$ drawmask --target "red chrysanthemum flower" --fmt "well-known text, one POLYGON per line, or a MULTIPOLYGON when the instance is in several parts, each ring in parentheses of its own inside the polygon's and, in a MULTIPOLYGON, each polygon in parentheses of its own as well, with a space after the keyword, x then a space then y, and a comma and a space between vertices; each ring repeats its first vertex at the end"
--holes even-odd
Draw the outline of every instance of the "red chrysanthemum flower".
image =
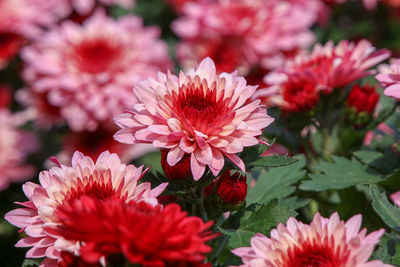
POLYGON ((170 204, 164 207, 160 206, 153 206, 143 202, 134 202, 126 203, 115 198, 102 201, 84 196, 60 207, 56 212, 60 223, 55 227, 49 226, 46 231, 62 236, 68 240, 79 240, 83 243, 79 252, 82 258, 89 262, 97 262, 100 257, 114 254, 121 253, 132 263, 144 266, 179 266, 183 263, 201 263, 205 258, 204 254, 210 252, 212 248, 204 243, 217 236, 208 230, 214 222, 204 223, 199 217, 188 217, 186 212, 182 212, 180 206, 176 204, 170 204))
POLYGON ((351 90, 347 99, 347 106, 352 107, 354 107, 357 113, 365 112, 369 114, 373 113, 377 104, 379 100, 379 95, 374 86, 371 86, 368 84, 361 86, 357 84, 355 84, 351 90))
POLYGON ((189 177, 192 177, 190 161, 190 156, 189 154, 185 154, 181 160, 176 164, 174 166, 170 166, 167 161, 168 150, 166 149, 162 149, 161 152, 161 165, 167 178, 171 180, 175 180, 176 181, 181 180, 185 180, 189 177))
POLYGON ((356 44, 345 40, 335 46, 330 41, 324 46, 316 44, 310 54, 299 54, 293 60, 287 61, 284 67, 265 76, 265 82, 269 87, 257 90, 253 98, 266 98, 269 104, 273 104, 285 108, 292 106, 298 106, 293 110, 308 108, 318 102, 318 92, 329 93, 336 88, 342 88, 357 80, 374 73, 370 68, 386 59, 390 56, 390 52, 384 49, 376 51, 374 47, 366 40, 362 40, 356 44), (306 97, 306 101, 300 100, 296 97, 291 98, 284 94, 289 88, 293 88, 296 95, 306 97), (293 87, 291 83, 297 84, 293 87))

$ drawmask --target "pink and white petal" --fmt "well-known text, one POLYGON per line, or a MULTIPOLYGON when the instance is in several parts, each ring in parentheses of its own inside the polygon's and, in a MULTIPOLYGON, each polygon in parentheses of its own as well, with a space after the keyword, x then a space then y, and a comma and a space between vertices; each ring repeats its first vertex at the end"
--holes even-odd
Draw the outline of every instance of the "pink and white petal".
POLYGON ((198 161, 205 165, 211 165, 213 161, 213 156, 211 147, 207 144, 206 143, 205 149, 203 149, 197 148, 194 153, 195 156, 197 160, 198 161))
POLYGON ((205 165, 197 161, 195 156, 193 153, 191 156, 191 169, 194 180, 197 181, 201 178, 205 171, 205 165))
POLYGON ((40 258, 45 257, 45 255, 47 247, 35 248, 37 247, 32 247, 26 254, 26 258, 40 258))
POLYGON ((224 153, 225 156, 234 163, 237 167, 244 172, 245 172, 245 166, 243 161, 235 154, 224 153))
POLYGON ((170 166, 174 166, 182 159, 185 154, 185 152, 178 147, 180 146, 176 146, 176 147, 170 149, 167 155, 167 161, 170 166))
POLYGON ((33 246, 42 239, 41 237, 37 238, 30 237, 26 237, 19 240, 15 245, 15 247, 31 247, 33 246))
POLYGON ((196 147, 196 144, 192 142, 186 137, 185 137, 181 139, 179 146, 181 149, 187 153, 193 153, 196 147))
POLYGON ((113 138, 117 141, 126 144, 134 144, 136 140, 136 139, 131 129, 127 128, 124 128, 119 130, 114 134, 113 138))
POLYGON ((210 169, 212 169, 214 175, 216 176, 220 171, 223 167, 225 162, 223 154, 220 150, 212 148, 213 158, 213 162, 209 165, 210 169), (213 170, 214 168, 214 172, 213 170))
POLYGON ((151 190, 150 195, 151 198, 155 198, 159 196, 166 188, 168 185, 168 183, 163 183, 151 190))
POLYGON ((348 220, 345 225, 346 231, 346 237, 349 241, 349 239, 354 237, 357 236, 358 233, 360 229, 362 221, 362 217, 361 214, 356 214, 358 215, 355 215, 348 220))
POLYGON ((384 90, 384 94, 388 96, 394 97, 395 98, 400 99, 400 84, 396 84, 392 85, 388 87, 384 90))
POLYGON ((30 225, 27 222, 26 224, 26 220, 32 217, 37 215, 37 210, 35 210, 24 208, 18 208, 20 209, 16 209, 9 212, 5 215, 5 219, 12 224, 20 228, 24 228, 30 225))

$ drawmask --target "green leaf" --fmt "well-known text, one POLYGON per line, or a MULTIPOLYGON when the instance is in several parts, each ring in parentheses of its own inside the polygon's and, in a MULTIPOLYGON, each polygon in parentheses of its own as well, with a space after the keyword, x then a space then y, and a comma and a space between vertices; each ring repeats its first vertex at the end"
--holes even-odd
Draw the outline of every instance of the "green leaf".
POLYGON ((276 167, 287 166, 299 161, 299 159, 297 158, 285 156, 280 156, 274 155, 272 156, 268 156, 262 157, 256 161, 251 163, 248 165, 250 168, 257 167, 276 167))
POLYGON ((279 207, 277 200, 271 202, 267 205, 253 205, 245 209, 244 212, 239 215, 244 215, 240 217, 239 228, 234 227, 225 229, 221 227, 219 229, 222 233, 227 235, 230 237, 228 245, 232 248, 236 248, 245 246, 249 246, 251 238, 257 233, 269 234, 270 231, 277 226, 277 224, 281 222, 285 223, 289 217, 296 216, 297 214, 296 212, 288 208, 279 207))
POLYGON ((378 183, 383 179, 378 175, 369 173, 361 163, 355 159, 350 160, 343 157, 332 156, 334 162, 320 162, 314 169, 320 173, 309 175, 311 179, 301 182, 300 189, 307 191, 323 191, 329 189, 341 189, 360 184, 367 184, 378 183))
POLYGON ((383 153, 376 151, 360 150, 362 151, 357 151, 352 154, 363 163, 363 164, 368 165, 383 156, 383 153))
POLYGON ((279 207, 286 207, 296 210, 303 207, 307 205, 310 201, 309 199, 299 199, 296 197, 289 197, 291 198, 286 198, 279 201, 279 207))
POLYGON ((386 224, 393 229, 398 232, 400 232, 400 209, 391 204, 388 200, 385 192, 381 193, 376 185, 371 185, 370 188, 370 194, 372 201, 372 206, 375 211, 382 219, 385 223, 386 224))
POLYGON ((305 176, 306 172, 303 168, 304 168, 306 161, 304 155, 299 155, 292 158, 296 160, 296 162, 290 165, 268 169, 262 169, 257 181, 255 187, 250 190, 247 195, 246 201, 247 205, 254 203, 265 204, 275 198, 283 198, 291 194, 295 190, 295 186, 290 186, 295 183, 305 176))
POLYGON ((40 260, 30 259, 25 259, 22 264, 22 267, 36 267, 40 265, 40 260))
POLYGON ((400 266, 400 235, 394 232, 392 233, 387 233, 381 238, 380 242, 377 247, 377 248, 371 258, 371 259, 376 260, 380 260, 385 263, 390 264, 394 266, 400 266))

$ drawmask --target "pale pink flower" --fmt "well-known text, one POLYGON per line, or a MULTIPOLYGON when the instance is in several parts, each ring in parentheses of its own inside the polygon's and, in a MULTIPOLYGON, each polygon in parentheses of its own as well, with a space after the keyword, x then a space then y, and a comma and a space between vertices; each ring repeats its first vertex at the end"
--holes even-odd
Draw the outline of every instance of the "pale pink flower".
POLYGON ((113 197, 120 198, 128 202, 132 200, 139 201, 145 201, 153 205, 157 204, 157 197, 165 188, 167 184, 162 184, 153 190, 149 182, 137 183, 147 170, 143 171, 143 166, 138 168, 133 165, 122 164, 118 155, 106 151, 99 156, 96 162, 79 152, 75 152, 72 158, 72 166, 66 166, 59 163, 48 171, 42 171, 39 177, 40 185, 28 182, 23 185, 23 190, 29 201, 16 203, 24 207, 9 212, 4 216, 8 221, 21 229, 28 235, 16 244, 17 247, 32 247, 26 254, 26 258, 38 258, 47 257, 40 266, 55 266, 60 257, 60 251, 66 250, 77 253, 79 247, 78 243, 67 241, 57 236, 50 235, 44 231, 44 225, 57 225, 57 218, 56 214, 57 208, 85 195, 100 199, 107 199, 113 197))
POLYGON ((0 111, 0 191, 1 191, 7 188, 11 182, 21 182, 32 178, 35 170, 33 166, 24 163, 26 156, 37 149, 38 143, 34 135, 25 131, 19 129, 18 127, 23 125, 25 121, 23 113, 11 114, 6 108, 1 108, 0 111))
POLYGON ((257 90, 255 97, 263 98, 267 97, 271 104, 275 104, 293 111, 293 105, 297 107, 302 106, 309 108, 317 102, 316 96, 321 90, 325 93, 329 93, 336 88, 341 88, 364 77, 376 73, 370 68, 390 57, 390 52, 385 49, 377 50, 366 40, 355 43, 344 40, 335 46, 331 41, 324 45, 316 44, 310 53, 302 53, 298 55, 292 60, 288 60, 283 68, 267 74, 264 79, 265 83, 270 85, 269 87, 257 90), (306 95, 310 100, 307 104, 299 103, 304 101, 305 97, 299 98, 295 95, 306 95))
POLYGON ((270 69, 281 65, 285 58, 285 53, 291 53, 295 50, 310 45, 314 40, 314 36, 308 28, 312 25, 316 18, 314 12, 307 9, 302 5, 284 1, 270 0, 272 1, 254 0, 217 0, 211 1, 187 2, 183 8, 183 16, 177 19, 172 26, 176 34, 182 39, 177 48, 177 57, 185 68, 192 67, 203 58, 210 57, 215 61, 219 72, 230 72, 236 69, 243 75, 249 73, 251 65, 258 65, 270 69))
POLYGON ((393 97, 397 99, 400 99, 400 59, 394 59, 390 61, 390 65, 383 65, 379 66, 379 72, 375 77, 381 84, 385 89, 384 92, 385 95, 393 97))
POLYGON ((114 135, 115 139, 123 143, 133 144, 140 143, 152 143, 154 147, 170 149, 166 159, 170 166, 174 166, 184 157, 185 153, 191 154, 191 168, 194 179, 197 180, 201 178, 207 165, 216 177, 224 165, 224 155, 244 171, 244 162, 235 154, 242 151, 244 147, 256 145, 258 141, 256 137, 261 135, 263 129, 272 122, 273 118, 269 117, 265 108, 260 105, 260 99, 246 103, 256 90, 256 86, 247 86, 245 78, 237 76, 236 72, 230 74, 224 73, 217 75, 214 63, 210 58, 205 58, 196 69, 191 69, 186 73, 180 72, 179 77, 168 72, 168 74, 159 73, 158 80, 151 79, 138 83, 134 88, 134 93, 140 102, 128 109, 129 113, 121 114, 115 118, 117 125, 122 128, 114 135))
POLYGON ((94 15, 87 20, 82 25, 67 21, 48 32, 31 45, 22 49, 21 56, 25 63, 23 76, 31 93, 27 93, 28 99, 39 99, 31 103, 38 104, 31 107, 36 110, 38 121, 41 116, 41 101, 47 101, 49 106, 56 108, 61 118, 65 118, 73 131, 80 131, 86 129, 92 131, 96 129, 100 123, 109 121, 114 116, 124 111, 127 106, 137 101, 131 92, 133 85, 140 80, 155 76, 160 69, 167 69, 171 64, 165 43, 157 38, 160 33, 159 29, 154 27, 143 27, 142 20, 135 16, 128 16, 122 17, 117 20, 106 16, 102 10, 98 10, 94 15), (37 98, 29 95, 37 95, 37 98))
POLYGON ((361 215, 355 215, 346 222, 340 219, 337 213, 332 214, 330 218, 322 218, 318 212, 314 217, 313 221, 309 225, 301 223, 292 217, 288 220, 286 226, 280 223, 277 228, 271 231, 270 239, 262 234, 256 234, 250 241, 252 247, 242 247, 231 251, 236 255, 242 258, 243 266, 271 267, 292 266, 326 266, 349 267, 387 267, 392 266, 383 263, 377 260, 367 262, 375 247, 379 242, 380 237, 384 234, 384 228, 366 235, 367 230, 365 228, 360 231, 360 228, 362 219, 361 215))

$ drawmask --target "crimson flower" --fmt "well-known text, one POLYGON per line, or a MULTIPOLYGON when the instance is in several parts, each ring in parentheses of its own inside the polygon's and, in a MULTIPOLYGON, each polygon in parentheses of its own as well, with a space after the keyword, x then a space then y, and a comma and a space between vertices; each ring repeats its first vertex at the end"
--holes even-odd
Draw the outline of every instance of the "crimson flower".
POLYGON ((164 207, 160 205, 153 206, 147 203, 134 201, 127 203, 117 198, 110 198, 103 201, 83 195, 80 199, 75 199, 67 205, 60 206, 56 212, 60 223, 56 227, 49 226, 45 229, 50 233, 62 236, 68 240, 80 240, 82 245, 79 252, 84 261, 96 263, 103 256, 114 254, 123 254, 131 263, 146 266, 192 266, 202 262, 205 258, 204 254, 210 252, 211 248, 205 242, 218 236, 208 231, 213 222, 204 223, 199 217, 188 217, 186 212, 181 211, 180 205, 170 204, 164 207))

